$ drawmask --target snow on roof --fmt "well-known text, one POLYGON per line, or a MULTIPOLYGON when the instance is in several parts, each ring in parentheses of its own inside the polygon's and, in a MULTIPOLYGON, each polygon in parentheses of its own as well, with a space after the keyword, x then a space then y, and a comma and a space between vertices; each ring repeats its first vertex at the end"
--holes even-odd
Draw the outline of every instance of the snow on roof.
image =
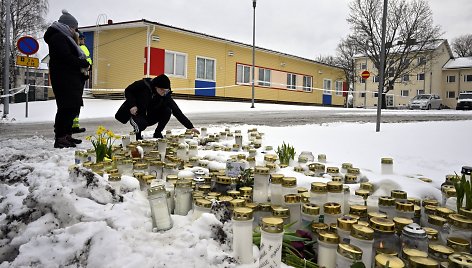
POLYGON ((468 68, 472 68, 472 57, 462 57, 458 58, 451 59, 444 65, 443 69, 451 69, 468 68))

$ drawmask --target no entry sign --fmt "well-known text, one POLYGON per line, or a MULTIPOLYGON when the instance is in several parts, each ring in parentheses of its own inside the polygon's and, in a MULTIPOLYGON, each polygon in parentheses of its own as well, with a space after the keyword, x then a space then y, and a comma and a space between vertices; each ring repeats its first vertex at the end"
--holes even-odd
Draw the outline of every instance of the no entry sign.
POLYGON ((370 72, 368 71, 364 71, 361 73, 361 77, 364 79, 368 79, 370 76, 370 72))
POLYGON ((20 52, 27 55, 31 55, 36 53, 39 49, 39 44, 35 38, 29 36, 25 36, 20 38, 19 38, 17 42, 17 47, 20 52))

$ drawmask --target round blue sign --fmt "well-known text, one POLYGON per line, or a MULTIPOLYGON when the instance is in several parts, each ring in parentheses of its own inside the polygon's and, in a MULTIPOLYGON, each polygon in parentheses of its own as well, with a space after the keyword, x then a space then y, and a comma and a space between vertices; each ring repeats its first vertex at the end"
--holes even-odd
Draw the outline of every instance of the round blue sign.
POLYGON ((29 36, 25 36, 20 38, 19 38, 17 42, 17 46, 18 50, 24 54, 29 55, 35 54, 39 49, 39 44, 35 38, 29 36))

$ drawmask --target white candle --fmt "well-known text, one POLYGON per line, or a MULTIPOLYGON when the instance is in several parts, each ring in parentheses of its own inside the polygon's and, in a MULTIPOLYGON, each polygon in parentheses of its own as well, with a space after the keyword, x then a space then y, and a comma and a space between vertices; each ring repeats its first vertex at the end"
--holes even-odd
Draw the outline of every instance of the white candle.
POLYGON ((318 239, 318 263, 317 261, 319 267, 334 268, 336 264, 336 252, 337 246, 339 242, 339 237, 337 234, 328 232, 320 232, 318 239))
POLYGON ((381 174, 393 174, 393 159, 391 158, 381 158, 381 174))
POLYGON ((283 241, 283 220, 280 218, 269 217, 262 219, 261 234, 260 254, 259 263, 259 268, 281 267, 282 239, 283 241))
POLYGON ((253 263, 252 238, 252 233, 253 213, 252 209, 244 207, 239 208, 235 208, 233 212, 233 217, 232 221, 233 225, 233 249, 236 257, 241 264, 249 264, 253 263))
POLYGON ((253 201, 256 203, 263 203, 268 201, 269 181, 269 171, 268 167, 256 166, 254 172, 254 178, 253 197, 253 201))
POLYGON ((166 192, 164 186, 159 186, 148 189, 148 199, 150 204, 152 220, 153 224, 153 230, 159 231, 163 230, 167 230, 172 228, 172 222, 167 203, 166 196, 166 192))
POLYGON ((365 265, 365 267, 372 267, 373 255, 373 247, 374 241, 373 239, 374 231, 371 227, 363 226, 358 224, 354 224, 351 229, 350 240, 350 244, 359 247, 362 251, 362 261, 365 265))

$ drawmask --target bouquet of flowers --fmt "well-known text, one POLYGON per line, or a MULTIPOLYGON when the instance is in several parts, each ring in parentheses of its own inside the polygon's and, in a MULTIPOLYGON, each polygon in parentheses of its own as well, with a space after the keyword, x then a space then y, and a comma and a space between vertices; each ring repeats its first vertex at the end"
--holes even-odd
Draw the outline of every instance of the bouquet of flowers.
POLYGON ((106 158, 112 159, 112 147, 115 140, 119 138, 119 137, 115 135, 112 131, 107 129, 103 126, 99 126, 97 129, 96 134, 92 136, 86 136, 86 140, 90 140, 95 150, 96 158, 97 163, 101 162, 106 158))

